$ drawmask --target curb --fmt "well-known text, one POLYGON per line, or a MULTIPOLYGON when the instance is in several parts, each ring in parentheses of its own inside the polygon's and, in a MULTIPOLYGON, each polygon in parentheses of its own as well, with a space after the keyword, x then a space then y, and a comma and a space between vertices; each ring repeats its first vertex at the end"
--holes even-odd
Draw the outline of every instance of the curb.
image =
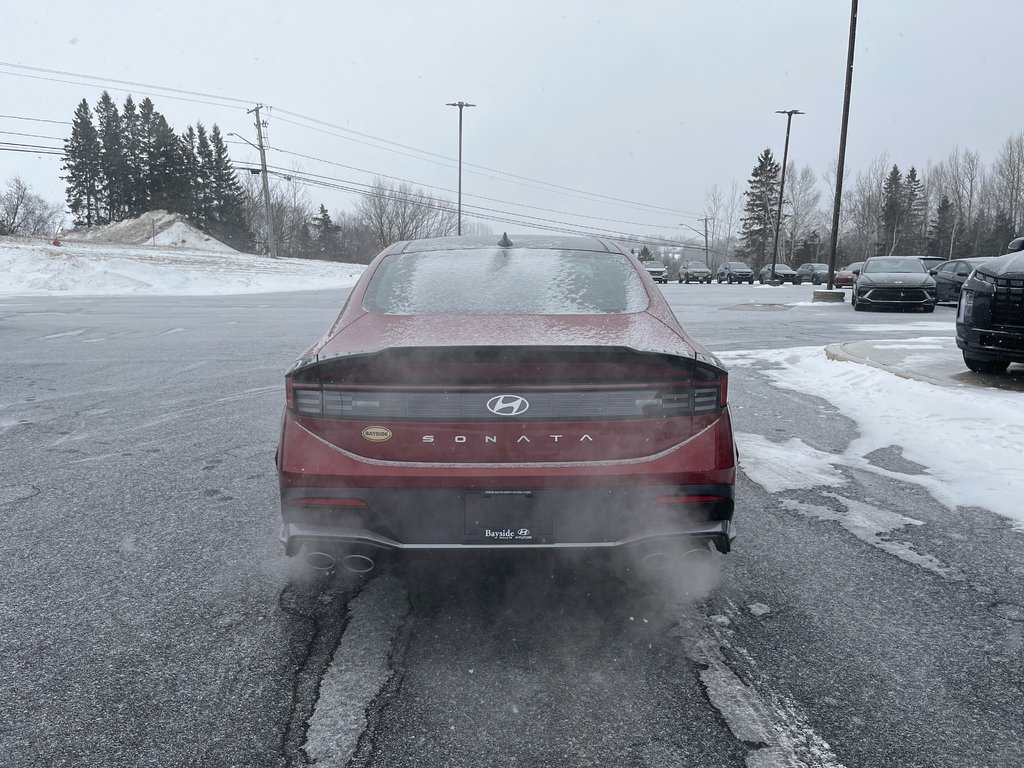
POLYGON ((919 381, 936 386, 951 387, 951 383, 930 376, 885 364, 852 352, 849 347, 860 344, 865 342, 849 342, 825 345, 825 356, 830 360, 851 362, 865 365, 889 372, 895 375, 906 379, 919 381))

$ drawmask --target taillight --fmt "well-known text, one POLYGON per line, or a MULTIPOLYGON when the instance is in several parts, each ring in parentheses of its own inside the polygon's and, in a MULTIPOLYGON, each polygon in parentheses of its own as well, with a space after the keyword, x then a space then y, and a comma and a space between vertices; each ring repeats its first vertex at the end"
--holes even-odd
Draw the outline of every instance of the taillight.
POLYGON ((300 415, 306 416, 319 417, 323 416, 323 392, 319 387, 300 384, 296 385, 290 377, 286 377, 286 401, 288 409, 300 415))

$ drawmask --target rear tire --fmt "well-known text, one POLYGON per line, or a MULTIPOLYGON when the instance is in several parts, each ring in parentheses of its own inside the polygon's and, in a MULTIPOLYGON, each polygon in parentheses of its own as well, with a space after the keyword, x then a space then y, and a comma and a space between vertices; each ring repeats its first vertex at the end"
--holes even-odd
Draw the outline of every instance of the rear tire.
POLYGON ((969 357, 965 352, 963 356, 965 365, 971 370, 975 372, 989 374, 1001 374, 1005 372, 1009 366, 1009 362, 1003 361, 985 361, 969 357))
POLYGON ((748 281, 748 284, 753 285, 754 281, 754 280, 753 276, 751 276, 748 281))
POLYGON ((793 285, 800 285, 802 281, 800 278, 794 278, 792 282, 793 285))
POLYGON ((733 284, 734 280, 733 276, 730 274, 727 279, 728 284, 733 284))
POLYGON ((923 312, 928 313, 933 313, 935 309, 935 305, 933 304, 934 305, 930 305, 923 308, 923 312))

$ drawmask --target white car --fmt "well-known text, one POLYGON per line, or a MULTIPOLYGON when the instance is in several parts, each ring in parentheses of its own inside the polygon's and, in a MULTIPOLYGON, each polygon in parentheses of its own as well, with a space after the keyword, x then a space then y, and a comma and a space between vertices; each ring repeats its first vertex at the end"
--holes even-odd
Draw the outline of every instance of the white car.
POLYGON ((656 282, 668 284, 668 269, 660 262, 646 262, 644 265, 645 269, 656 282))

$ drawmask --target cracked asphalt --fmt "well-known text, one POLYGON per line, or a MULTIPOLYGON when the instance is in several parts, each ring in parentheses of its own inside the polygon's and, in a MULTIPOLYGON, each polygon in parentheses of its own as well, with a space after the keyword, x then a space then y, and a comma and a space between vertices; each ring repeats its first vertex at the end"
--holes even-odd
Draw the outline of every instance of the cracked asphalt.
MULTIPOLYGON (((1024 760, 1019 728, 1024 689, 1024 541, 1004 520, 976 507, 949 512, 917 487, 861 469, 844 469, 845 487, 769 493, 741 475, 737 491, 740 536, 733 554, 652 580, 622 562, 542 556, 418 556, 384 564, 367 579, 310 573, 280 552, 273 454, 281 411, 282 370, 329 325, 345 297, 341 291, 259 296, 192 298, 6 298, 0 301, 0 543, 0 652, 5 684, 0 695, 0 765, 93 766, 480 766, 1021 766, 1024 760), (853 535, 841 522, 857 504, 922 521, 873 541, 853 535), (928 570, 900 553, 924 553, 949 570, 928 570)), ((819 345, 923 335, 921 331, 864 330, 920 317, 852 312, 849 306, 788 306, 810 298, 810 287, 669 285, 663 290, 687 328, 715 351, 819 345)), ((840 451, 855 435, 855 424, 825 401, 773 388, 755 366, 734 369, 730 388, 736 430, 782 442, 794 436, 822 451, 840 451)), ((877 466, 906 474, 921 472, 893 447, 867 457, 877 466)), ((952 324, 952 310, 940 306, 930 320, 952 324)))

